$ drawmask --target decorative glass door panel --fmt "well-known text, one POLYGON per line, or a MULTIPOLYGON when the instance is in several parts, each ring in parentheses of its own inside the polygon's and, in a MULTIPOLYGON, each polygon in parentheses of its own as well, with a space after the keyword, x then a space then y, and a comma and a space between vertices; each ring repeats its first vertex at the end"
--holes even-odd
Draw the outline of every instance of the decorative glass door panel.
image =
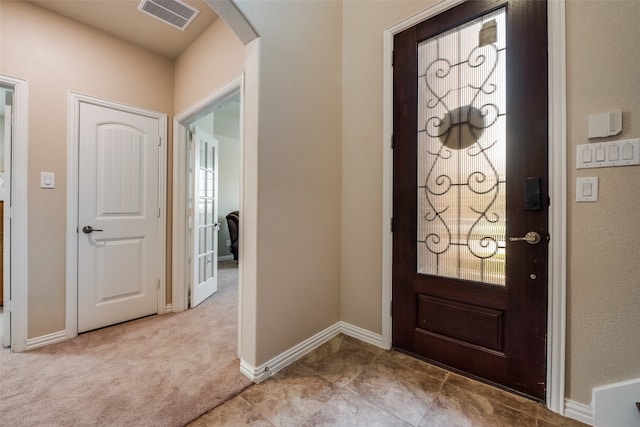
POLYGON ((505 29, 505 12, 503 8, 449 31, 423 41, 418 46, 418 236, 417 267, 419 273, 501 285, 505 285, 506 169, 506 140, 505 29))

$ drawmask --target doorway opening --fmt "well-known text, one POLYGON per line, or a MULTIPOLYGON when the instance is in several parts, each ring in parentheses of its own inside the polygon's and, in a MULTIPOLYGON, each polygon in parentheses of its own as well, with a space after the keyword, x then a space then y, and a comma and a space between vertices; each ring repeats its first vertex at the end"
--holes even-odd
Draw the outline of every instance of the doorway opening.
POLYGON ((28 186, 27 171, 28 137, 27 117, 28 107, 28 82, 6 75, 0 75, 0 139, 2 143, 0 149, 1 163, 0 174, 1 180, 0 191, 2 203, 2 227, 3 235, 1 239, 3 252, 2 259, 2 283, 0 287, 2 294, 1 336, 3 347, 11 347, 11 351, 24 351, 27 346, 27 320, 26 316, 28 235, 27 226, 27 190, 28 186))
MULTIPOLYGON (((174 117, 173 186, 173 228, 172 287, 171 311, 183 311, 193 306, 194 287, 202 273, 206 278, 208 261, 205 255, 200 263, 199 254, 203 242, 204 253, 207 254, 207 225, 203 226, 203 237, 197 227, 197 223, 201 208, 195 206, 196 192, 194 186, 195 174, 188 169, 195 167, 195 156, 190 155, 198 149, 194 140, 196 133, 209 134, 218 141, 219 151, 218 163, 219 185, 218 215, 212 222, 219 225, 220 238, 215 249, 215 262, 223 261, 227 264, 235 258, 230 249, 232 244, 227 217, 229 213, 238 212, 239 223, 242 224, 243 210, 242 204, 243 160, 243 113, 243 77, 238 77, 208 96, 199 103, 174 117)), ((242 226, 237 236, 238 244, 238 298, 242 300, 242 243, 242 226)), ((238 343, 242 327, 238 324, 238 343)), ((241 318, 239 305, 239 323, 241 318)), ((207 210, 205 205, 204 214, 207 210)))
POLYGON ((12 86, 0 85, 0 255, 2 262, 0 272, 0 336, 2 336, 2 347, 10 347, 10 334, 11 316, 9 311, 5 316, 5 300, 10 301, 10 269, 11 251, 10 222, 11 190, 11 153, 13 128, 12 112, 14 91, 12 86))
POLYGON ((218 279, 218 263, 224 261, 235 261, 224 263, 227 268, 237 268, 238 254, 238 232, 240 205, 240 93, 238 87, 231 96, 213 104, 205 116, 188 124, 187 169, 189 176, 187 182, 187 193, 189 209, 188 236, 190 282, 187 299, 189 308, 193 308, 216 292, 218 279))

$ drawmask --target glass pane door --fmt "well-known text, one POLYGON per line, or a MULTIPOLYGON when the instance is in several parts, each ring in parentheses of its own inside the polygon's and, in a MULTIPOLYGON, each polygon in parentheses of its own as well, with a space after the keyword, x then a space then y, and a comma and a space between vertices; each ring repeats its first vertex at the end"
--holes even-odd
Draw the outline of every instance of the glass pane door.
POLYGON ((506 172, 506 67, 505 12, 503 8, 418 44, 418 180, 417 267, 418 273, 480 282, 505 286, 506 172))

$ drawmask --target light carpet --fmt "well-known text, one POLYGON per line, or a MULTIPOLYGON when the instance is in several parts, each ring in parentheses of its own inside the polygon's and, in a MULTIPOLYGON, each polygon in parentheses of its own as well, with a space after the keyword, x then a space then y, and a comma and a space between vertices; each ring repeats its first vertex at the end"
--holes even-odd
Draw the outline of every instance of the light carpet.
POLYGON ((237 269, 234 261, 224 261, 220 263, 219 291, 196 308, 184 312, 150 317, 83 334, 71 340, 26 352, 15 354, 5 349, 0 352, 0 425, 13 426, 182 426, 238 393, 252 383, 239 372, 239 360, 237 356, 237 269))

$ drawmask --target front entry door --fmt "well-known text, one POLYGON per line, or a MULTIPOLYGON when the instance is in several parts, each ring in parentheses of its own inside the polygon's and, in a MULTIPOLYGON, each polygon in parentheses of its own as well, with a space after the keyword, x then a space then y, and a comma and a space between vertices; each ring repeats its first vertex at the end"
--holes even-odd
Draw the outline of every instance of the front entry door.
POLYGON ((81 101, 80 108, 79 143, 78 282, 78 333, 157 313, 160 257, 159 248, 159 181, 160 125, 158 119, 93 104, 81 101))
POLYGON ((509 1, 469 1, 394 36, 394 53, 393 346, 397 349, 539 399, 545 399, 546 368, 548 215, 547 130, 547 81, 546 2, 521 0, 509 1))

